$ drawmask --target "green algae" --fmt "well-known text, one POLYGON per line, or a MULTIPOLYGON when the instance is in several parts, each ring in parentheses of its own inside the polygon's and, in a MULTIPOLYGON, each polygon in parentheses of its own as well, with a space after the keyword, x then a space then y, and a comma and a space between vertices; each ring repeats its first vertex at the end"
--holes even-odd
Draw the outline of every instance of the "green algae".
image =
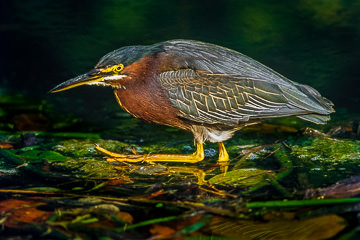
POLYGON ((67 172, 74 176, 81 177, 108 178, 115 177, 119 176, 119 173, 115 166, 111 164, 104 159, 104 154, 95 149, 95 144, 98 144, 103 147, 110 151, 122 153, 128 145, 124 143, 114 140, 92 139, 85 139, 81 140, 73 139, 58 142, 54 147, 53 146, 54 151, 58 151, 70 159, 52 166, 57 170, 67 172))
POLYGON ((292 151, 292 155, 302 160, 321 161, 331 162, 340 161, 360 160, 360 141, 348 140, 344 139, 318 138, 303 138, 299 140, 288 142, 291 144, 290 147, 292 151))
POLYGON ((90 157, 104 155, 95 149, 95 145, 97 144, 102 147, 110 151, 114 152, 123 153, 124 149, 129 145, 119 141, 114 140, 94 139, 85 139, 81 140, 77 139, 69 139, 71 140, 60 141, 53 147, 54 151, 58 151, 66 155, 78 158, 90 157))
POLYGON ((90 177, 95 178, 105 178, 118 177, 119 173, 114 166, 106 162, 106 160, 102 160, 91 158, 78 158, 76 159, 70 159, 66 161, 57 164, 52 167, 54 171, 63 172, 62 176, 68 176, 82 178, 86 178, 90 177))
POLYGON ((51 162, 66 161, 67 159, 68 158, 59 153, 54 151, 35 150, 32 150, 28 151, 24 151, 18 154, 16 154, 14 155, 27 161, 34 162, 40 162, 44 161, 51 162))
POLYGON ((263 186, 265 185, 269 185, 269 182, 267 180, 275 175, 273 171, 257 169, 237 169, 232 171, 228 171, 224 176, 224 174, 220 174, 213 177, 209 179, 209 183, 210 182, 214 184, 219 184, 237 186, 244 186, 248 187, 250 186, 259 185, 263 186))

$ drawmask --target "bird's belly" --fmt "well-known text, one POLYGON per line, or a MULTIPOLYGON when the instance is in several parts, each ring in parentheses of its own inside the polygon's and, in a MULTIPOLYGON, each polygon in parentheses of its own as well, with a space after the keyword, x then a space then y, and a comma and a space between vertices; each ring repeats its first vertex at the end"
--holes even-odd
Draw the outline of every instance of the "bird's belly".
POLYGON ((128 89, 126 90, 115 90, 114 93, 119 104, 123 109, 133 116, 148 122, 176 127, 186 130, 190 131, 191 126, 179 118, 180 114, 179 110, 175 109, 164 95, 158 92, 157 94, 151 93, 144 91, 132 91, 128 89))
POLYGON ((234 132, 240 129, 241 127, 226 128, 222 128, 218 126, 209 127, 211 126, 192 125, 191 130, 194 135, 195 140, 200 143, 207 141, 214 142, 212 143, 219 142, 223 142, 229 139, 233 136, 234 132))

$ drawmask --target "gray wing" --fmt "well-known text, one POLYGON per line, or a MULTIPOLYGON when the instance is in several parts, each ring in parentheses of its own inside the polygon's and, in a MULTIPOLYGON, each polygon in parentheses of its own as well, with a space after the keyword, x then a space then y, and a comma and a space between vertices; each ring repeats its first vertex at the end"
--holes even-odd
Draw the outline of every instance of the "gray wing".
POLYGON ((243 121, 258 120, 275 117, 295 115, 306 120, 318 123, 323 123, 329 120, 329 114, 334 111, 332 102, 323 97, 314 89, 308 86, 296 83, 258 62, 236 51, 212 44, 189 40, 173 40, 159 44, 163 50, 162 54, 174 70, 161 73, 160 80, 169 97, 172 104, 182 111, 187 118, 208 123, 219 122, 233 124, 243 121))
POLYGON ((160 74, 159 79, 162 86, 168 95, 173 106, 180 110, 184 118, 194 121, 210 124, 217 124, 236 125, 251 121, 257 121, 276 117, 296 115, 304 116, 305 120, 321 123, 327 120, 327 117, 317 113, 322 110, 321 106, 317 106, 306 94, 299 90, 291 89, 260 79, 224 74, 216 74, 203 71, 195 71, 191 69, 184 69, 182 70, 164 72, 160 74), (306 118, 307 114, 315 114, 315 116, 311 117, 306 118))
POLYGON ((220 73, 257 79, 262 79, 274 84, 290 87, 294 87, 293 82, 271 69, 249 57, 238 52, 230 49, 213 44, 190 40, 173 40, 160 43, 161 47, 168 56, 173 59, 174 69, 185 69, 202 70, 211 73, 220 73))

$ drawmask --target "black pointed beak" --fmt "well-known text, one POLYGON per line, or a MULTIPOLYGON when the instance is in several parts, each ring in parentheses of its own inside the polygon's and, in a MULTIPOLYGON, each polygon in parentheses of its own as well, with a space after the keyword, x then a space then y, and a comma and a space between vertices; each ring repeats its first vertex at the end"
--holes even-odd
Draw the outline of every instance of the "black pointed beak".
POLYGON ((87 84, 89 84, 98 82, 102 82, 104 77, 100 70, 94 69, 86 73, 78 76, 74 78, 68 80, 56 86, 49 91, 49 93, 54 93, 67 90, 76 87, 87 84))

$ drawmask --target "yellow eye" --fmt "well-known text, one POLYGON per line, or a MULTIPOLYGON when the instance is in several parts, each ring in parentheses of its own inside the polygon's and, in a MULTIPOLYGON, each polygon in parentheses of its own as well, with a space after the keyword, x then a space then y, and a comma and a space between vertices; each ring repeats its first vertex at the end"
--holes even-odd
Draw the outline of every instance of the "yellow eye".
POLYGON ((123 64, 116 64, 118 65, 110 66, 99 70, 103 73, 108 73, 112 72, 117 73, 123 70, 124 66, 123 64))
POLYGON ((124 66, 123 64, 119 64, 112 67, 113 72, 117 73, 123 70, 124 66))

